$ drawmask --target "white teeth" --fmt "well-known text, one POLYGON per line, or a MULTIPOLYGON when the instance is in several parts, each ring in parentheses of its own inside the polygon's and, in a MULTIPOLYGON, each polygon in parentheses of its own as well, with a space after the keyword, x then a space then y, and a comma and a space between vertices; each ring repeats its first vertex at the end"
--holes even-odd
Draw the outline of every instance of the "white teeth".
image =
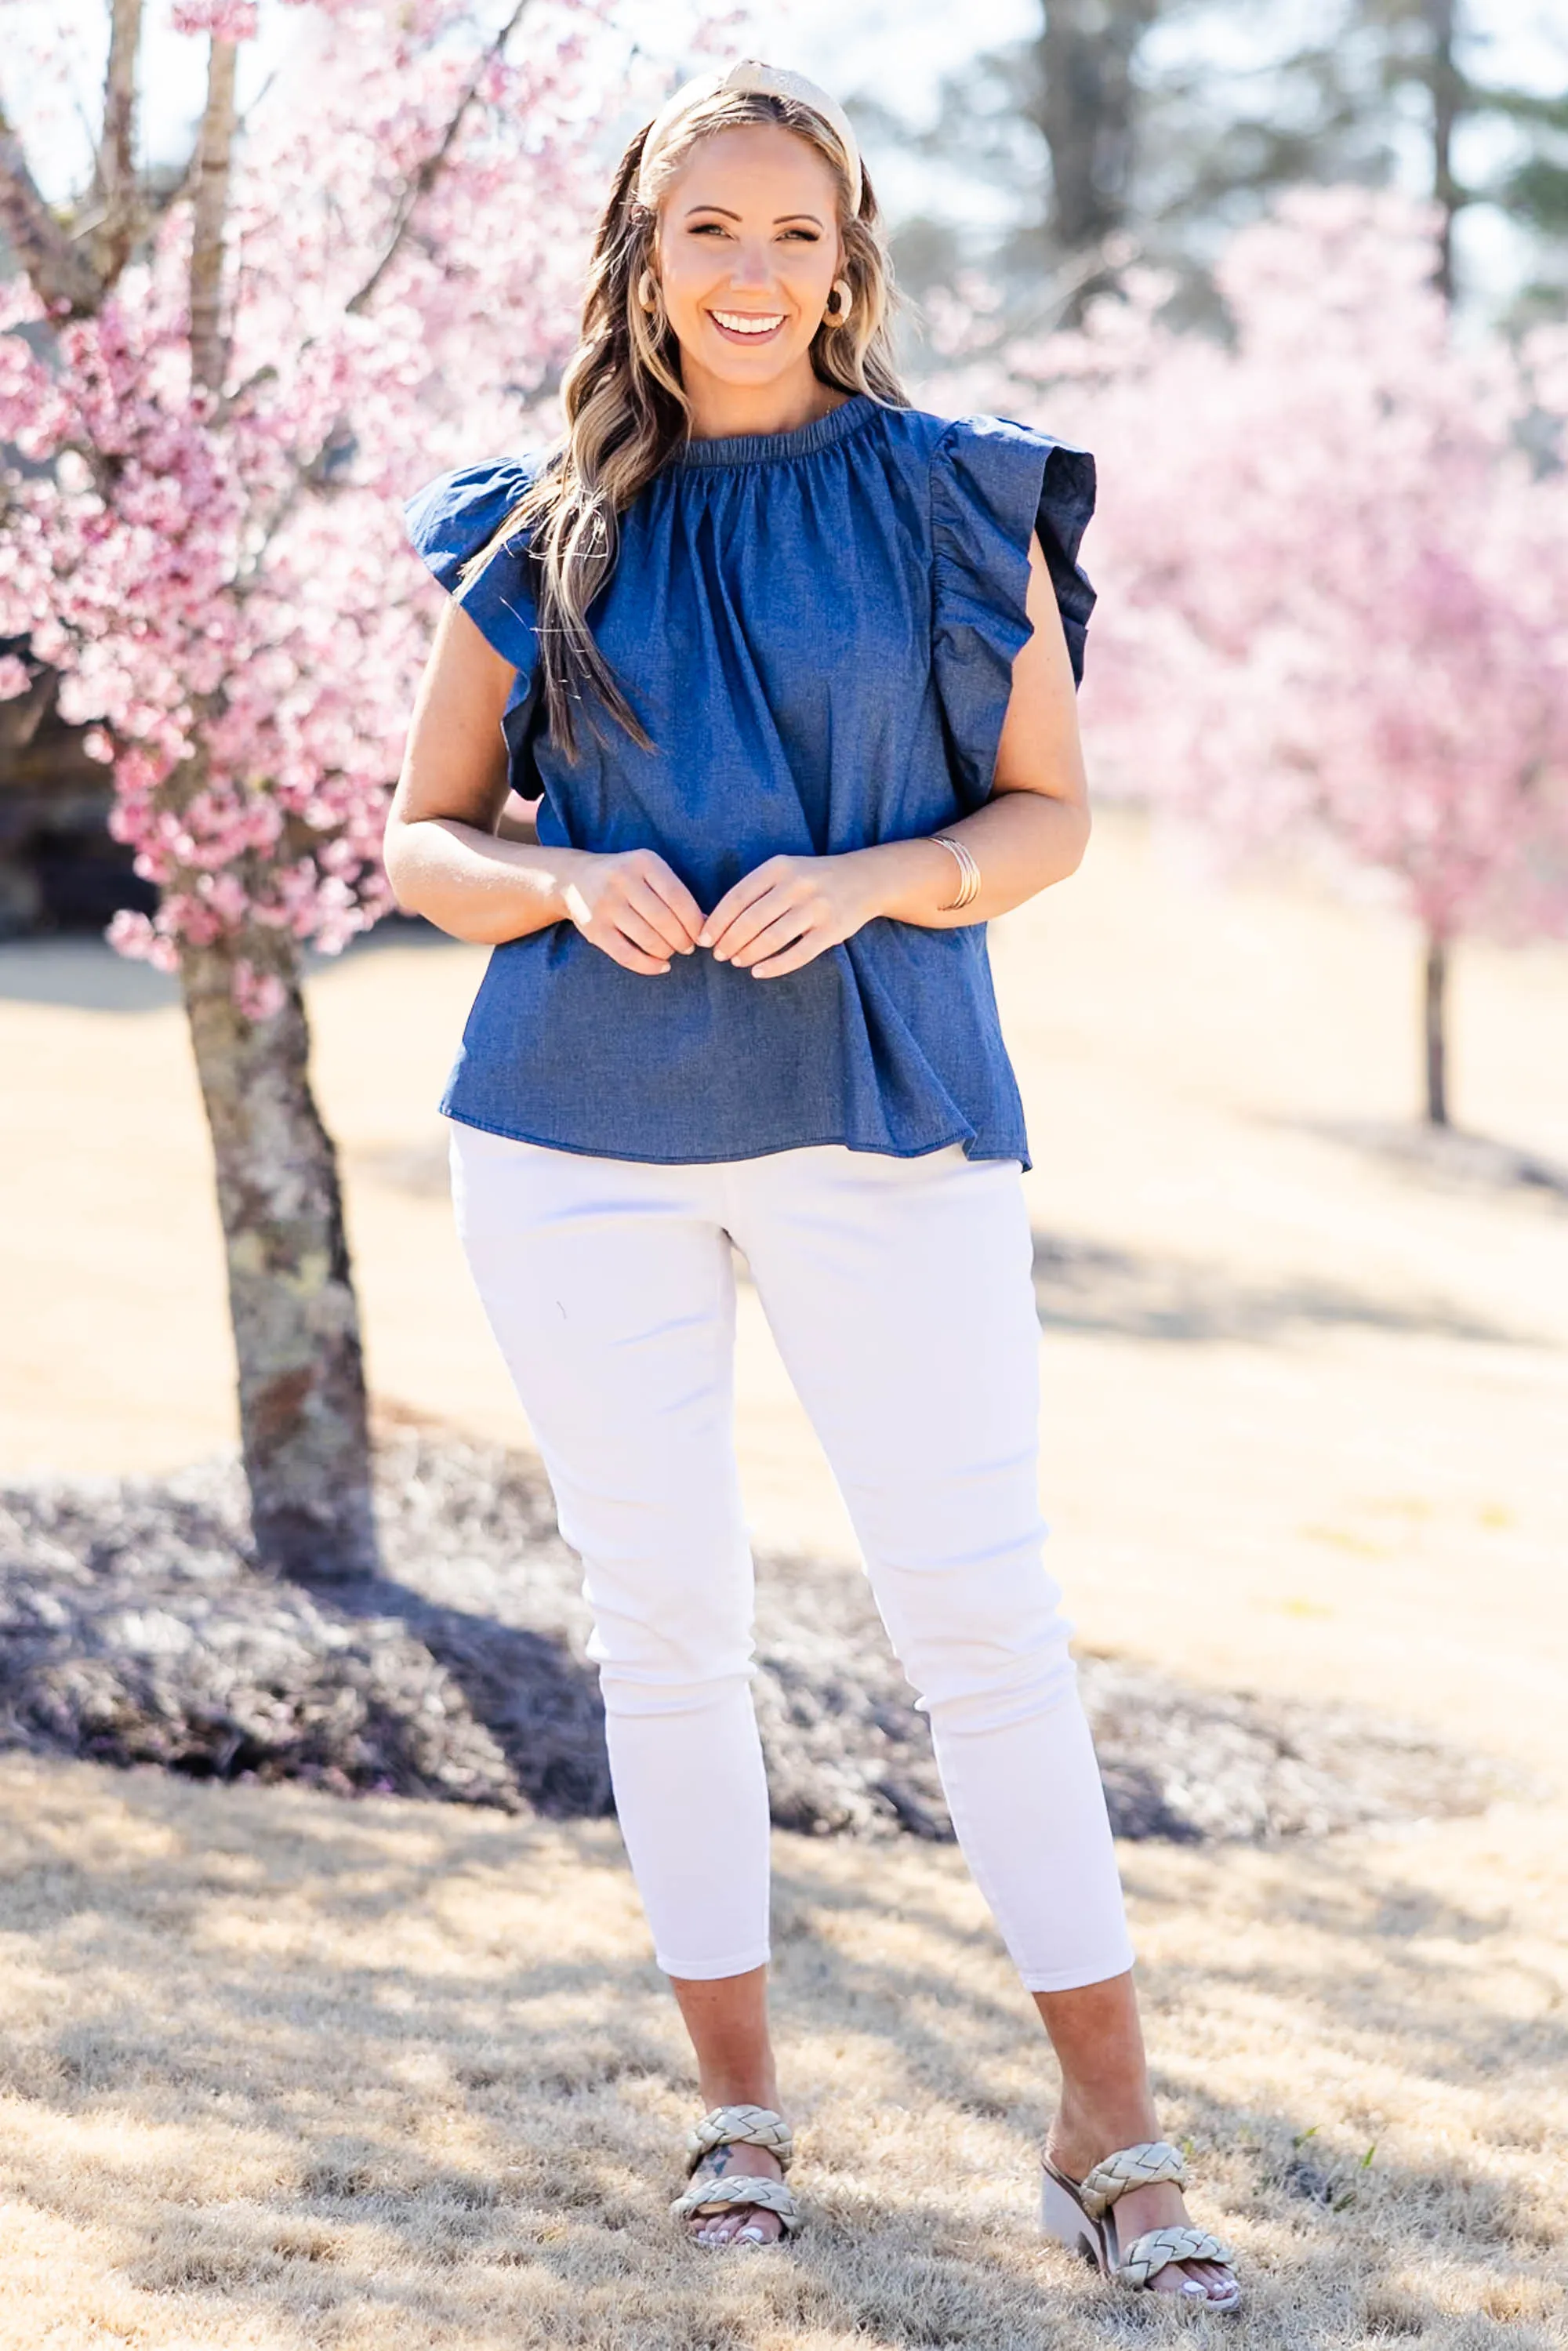
POLYGON ((714 316, 718 323, 732 331, 745 334, 758 335, 769 332, 782 323, 782 313, 762 318, 753 315, 714 312, 714 316))

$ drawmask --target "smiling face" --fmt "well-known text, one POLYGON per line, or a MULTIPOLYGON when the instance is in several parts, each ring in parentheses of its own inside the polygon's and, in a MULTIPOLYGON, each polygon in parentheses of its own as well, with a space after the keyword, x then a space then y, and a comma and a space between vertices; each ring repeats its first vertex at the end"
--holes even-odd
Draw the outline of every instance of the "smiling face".
POLYGON ((689 392, 698 390, 702 377, 736 391, 779 386, 788 378, 811 379, 810 350, 841 266, 838 183, 826 160, 807 141, 778 124, 751 123, 712 133, 697 141, 662 195, 654 264, 670 324, 681 348, 683 381, 689 392))

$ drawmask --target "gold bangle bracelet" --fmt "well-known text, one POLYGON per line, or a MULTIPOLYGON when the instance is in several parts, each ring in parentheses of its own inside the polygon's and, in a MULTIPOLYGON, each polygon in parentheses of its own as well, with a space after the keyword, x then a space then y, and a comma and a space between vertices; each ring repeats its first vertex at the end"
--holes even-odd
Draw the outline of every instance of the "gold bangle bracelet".
POLYGON ((939 833, 929 838, 949 851, 957 863, 960 878, 959 887, 956 896, 938 908, 939 912, 960 911, 967 907, 979 894, 982 885, 982 876, 977 862, 965 843, 946 834, 939 833))

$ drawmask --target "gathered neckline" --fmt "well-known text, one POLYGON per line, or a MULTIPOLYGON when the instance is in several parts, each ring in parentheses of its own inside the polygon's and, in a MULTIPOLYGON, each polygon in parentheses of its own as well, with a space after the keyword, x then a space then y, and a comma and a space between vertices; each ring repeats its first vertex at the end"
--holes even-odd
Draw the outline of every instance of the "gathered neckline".
POLYGON ((684 469, 773 463, 810 456, 841 443, 863 425, 881 405, 864 393, 852 393, 829 413, 799 428, 770 434, 753 434, 690 440, 680 444, 668 462, 684 469))

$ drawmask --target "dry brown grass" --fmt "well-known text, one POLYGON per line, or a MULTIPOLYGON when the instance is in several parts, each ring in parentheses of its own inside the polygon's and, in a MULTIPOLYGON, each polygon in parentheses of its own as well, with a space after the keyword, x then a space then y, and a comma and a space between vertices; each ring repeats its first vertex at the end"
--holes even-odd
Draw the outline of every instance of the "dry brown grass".
MULTIPOLYGON (((375 1799, 350 1805, 305 1791, 221 1790, 13 1757, 0 1766, 5 1899, 2 2339, 5 2345, 409 2351, 415 2346, 1039 2346, 1082 2351, 1184 2325, 1147 2298, 1109 2305, 1093 2280, 1040 2242, 1032 2225, 1033 2147, 1050 2105, 1043 2043, 978 1901, 952 1852, 777 1839, 778 2026, 811 2223, 791 2252, 714 2259, 684 2243, 665 2216, 694 2093, 689 2064, 611 1824, 564 1829, 375 1799)), ((1562 1827, 1523 1810, 1479 1823, 1290 1855, 1135 1849, 1126 1854, 1155 2060, 1172 2136, 1193 2140, 1200 2210, 1237 2240, 1253 2297, 1224 2338, 1239 2346, 1362 2346, 1399 2335, 1453 2351, 1542 2351, 1563 2339, 1563 1924, 1562 1827)))

